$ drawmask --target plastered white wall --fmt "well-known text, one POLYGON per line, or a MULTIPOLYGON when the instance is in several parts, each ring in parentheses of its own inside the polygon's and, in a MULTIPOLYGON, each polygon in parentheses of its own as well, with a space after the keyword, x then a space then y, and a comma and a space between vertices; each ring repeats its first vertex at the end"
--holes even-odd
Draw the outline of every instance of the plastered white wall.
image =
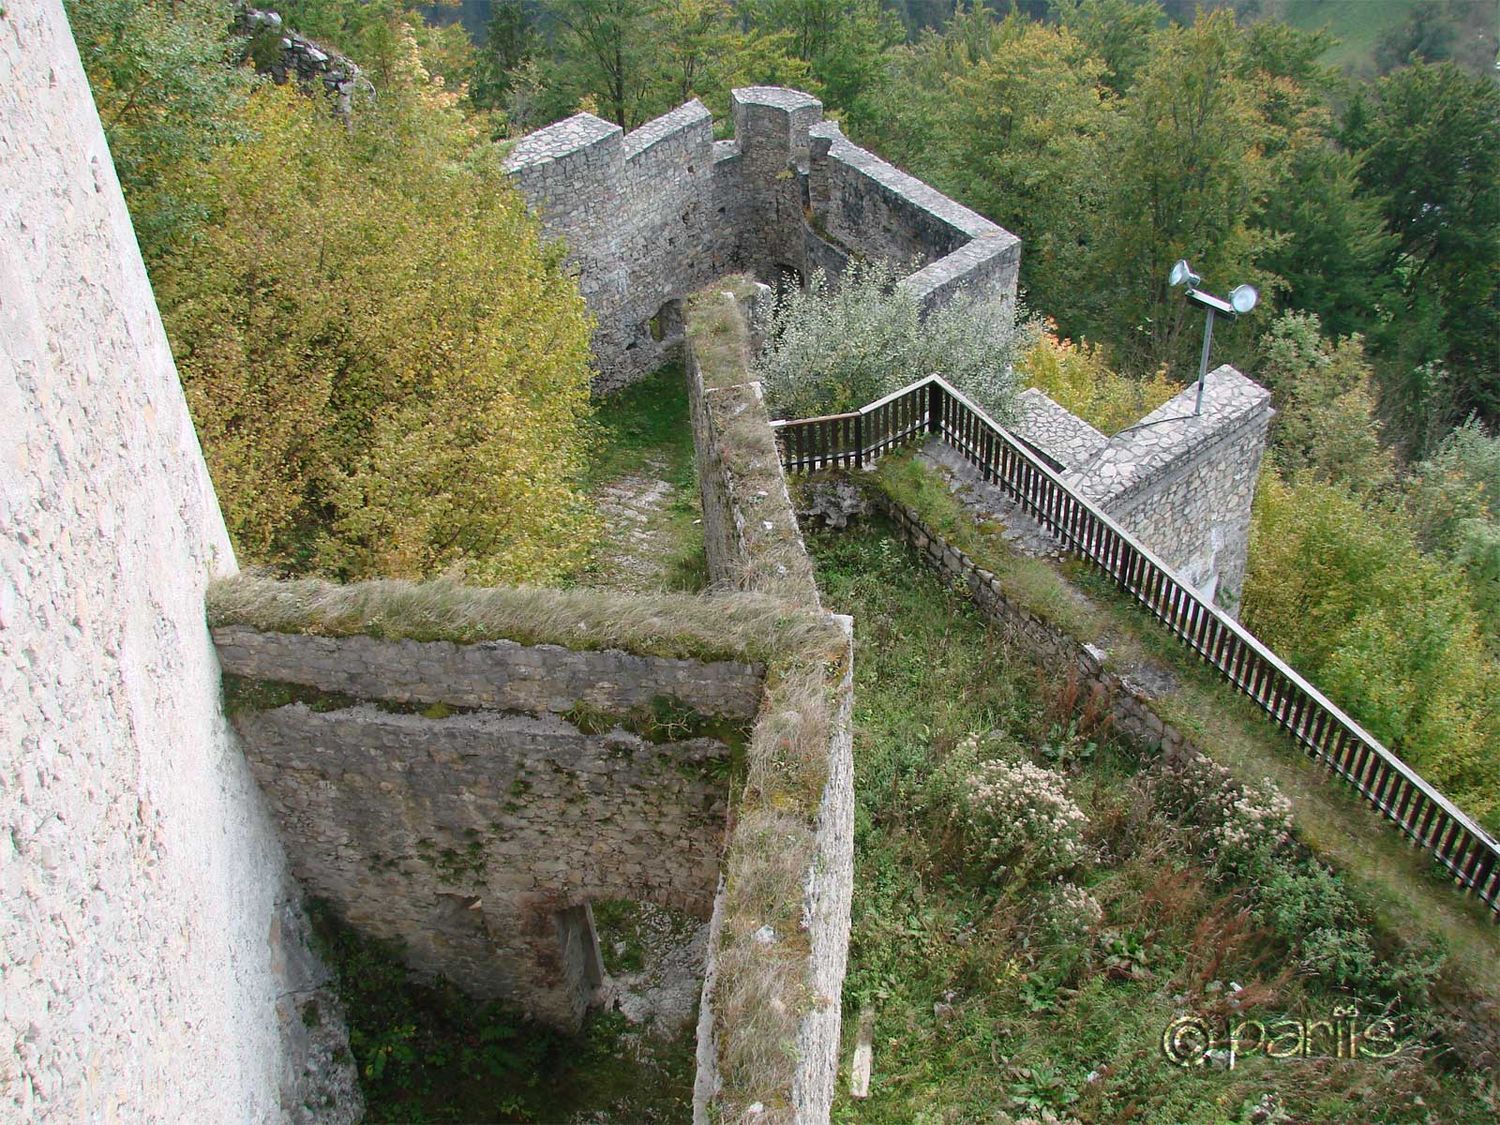
POLYGON ((275 906, 284 889, 284 860, 258 792, 221 712, 217 664, 204 619, 203 591, 210 574, 235 565, 85 78, 59 0, 3 0, 0 19, 0 899, 0 1120, 213 1122, 280 1119, 281 1051, 276 1002, 287 954, 275 906))

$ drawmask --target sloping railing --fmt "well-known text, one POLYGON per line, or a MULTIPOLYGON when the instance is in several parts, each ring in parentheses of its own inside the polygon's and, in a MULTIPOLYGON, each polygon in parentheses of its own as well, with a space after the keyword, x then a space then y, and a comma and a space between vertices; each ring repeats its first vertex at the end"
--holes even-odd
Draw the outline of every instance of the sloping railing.
POLYGON ((939 376, 930 376, 855 412, 774 423, 786 471, 800 472, 865 463, 895 446, 922 435, 937 435, 978 467, 983 479, 1003 486, 1028 513, 1137 600, 1199 656, 1257 704, 1313 758, 1344 779, 1500 917, 1500 845, 1452 803, 1240 625, 1176 576, 1170 568, 1102 511, 1070 489, 1050 467, 939 376))

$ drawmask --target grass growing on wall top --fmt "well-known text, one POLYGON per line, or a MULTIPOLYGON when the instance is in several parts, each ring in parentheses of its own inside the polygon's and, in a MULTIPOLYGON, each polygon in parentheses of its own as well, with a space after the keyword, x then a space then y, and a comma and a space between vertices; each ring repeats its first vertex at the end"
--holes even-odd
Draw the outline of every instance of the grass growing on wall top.
POLYGON ((703 436, 715 444, 711 455, 720 468, 742 521, 739 531, 743 542, 742 570, 732 578, 737 588, 774 595, 796 604, 817 605, 817 592, 796 518, 788 497, 779 452, 767 413, 749 369, 750 333, 741 302, 754 292, 750 279, 740 276, 706 287, 688 300, 686 331, 690 363, 702 379, 711 434, 703 436))
POLYGON ((749 381, 750 333, 738 302, 754 292, 748 278, 738 276, 724 279, 705 288, 689 298, 685 330, 686 338, 698 363, 705 385, 710 388, 721 388, 749 381))
POLYGON ((507 638, 525 644, 554 644, 578 650, 616 649, 665 658, 768 661, 787 651, 837 651, 841 642, 837 629, 819 614, 807 613, 770 598, 752 594, 729 594, 707 598, 675 594, 637 595, 585 589, 481 588, 444 580, 422 583, 388 580, 339 585, 317 579, 285 581, 248 573, 211 583, 207 597, 209 626, 243 625, 263 631, 467 643, 507 638))

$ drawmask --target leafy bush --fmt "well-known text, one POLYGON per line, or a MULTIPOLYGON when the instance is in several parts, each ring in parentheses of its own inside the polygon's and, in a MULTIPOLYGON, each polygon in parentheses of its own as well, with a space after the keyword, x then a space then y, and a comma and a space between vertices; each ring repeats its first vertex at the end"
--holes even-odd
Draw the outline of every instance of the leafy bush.
POLYGON ((979 735, 970 735, 958 745, 936 775, 930 801, 959 835, 966 864, 988 880, 1020 886, 1058 876, 1081 864, 1088 852, 1083 838, 1086 816, 1068 794, 1063 775, 1024 760, 1008 761, 984 756, 979 735))
POLYGON ((885 263, 855 264, 835 282, 818 270, 805 289, 790 289, 777 299, 771 311, 767 344, 755 364, 755 375, 763 381, 772 413, 791 418, 853 410, 930 374, 939 373, 1003 423, 1014 419, 1015 360, 1036 332, 1009 304, 962 294, 923 318, 917 300, 896 284, 900 273, 885 263))
POLYGON ((1307 470, 1324 479, 1347 482, 1356 489, 1371 490, 1392 481, 1391 455, 1380 446, 1371 368, 1366 361, 1361 338, 1355 336, 1331 342, 1323 337, 1320 319, 1313 313, 1290 312, 1276 319, 1258 343, 1256 378, 1271 390, 1278 413, 1272 424, 1271 443, 1273 459, 1285 470, 1307 470))
POLYGON ((588 321, 576 289, 549 252, 491 148, 478 143, 451 95, 427 83, 412 43, 406 89, 388 89, 351 134, 316 102, 289 88, 260 87, 236 115, 246 139, 185 174, 215 222, 154 266, 153 279, 186 392, 235 545, 243 560, 351 579, 369 576, 422 577, 459 565, 479 582, 543 581, 578 564, 592 537, 591 518, 576 486, 584 468, 589 392, 588 321))
POLYGON ((1478 422, 1473 419, 1447 436, 1431 459, 1417 466, 1407 494, 1407 507, 1424 548, 1452 560, 1461 568, 1469 587, 1471 602, 1493 644, 1500 643, 1500 437, 1488 435, 1478 422))
POLYGON ((1262 478, 1255 504, 1244 612, 1246 624, 1341 706, 1471 814, 1494 825, 1500 812, 1500 726, 1492 703, 1500 694, 1500 672, 1486 650, 1478 622, 1458 574, 1423 555, 1403 514, 1356 495, 1345 486, 1300 475, 1286 480, 1270 472, 1262 478))
POLYGON ((1149 789, 1155 802, 1172 813, 1189 832, 1192 844, 1209 858, 1220 877, 1252 878, 1266 869, 1272 857, 1291 841, 1291 804, 1269 778, 1245 786, 1235 780, 1230 771, 1198 752, 1159 765, 1150 775, 1149 789))
POLYGON ((1056 335, 1054 326, 1049 323, 1018 361, 1017 372, 1026 386, 1039 389, 1055 401, 1105 434, 1113 434, 1136 422, 1179 392, 1182 388, 1167 378, 1164 368, 1158 368, 1149 379, 1139 380, 1117 373, 1106 364, 1101 346, 1084 341, 1076 343, 1056 335))

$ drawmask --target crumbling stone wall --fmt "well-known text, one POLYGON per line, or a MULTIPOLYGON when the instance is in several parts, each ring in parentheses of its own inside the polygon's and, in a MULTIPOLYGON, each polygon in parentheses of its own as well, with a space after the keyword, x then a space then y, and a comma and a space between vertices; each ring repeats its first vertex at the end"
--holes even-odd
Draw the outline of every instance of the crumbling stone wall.
POLYGON ((258 72, 269 76, 279 85, 295 80, 304 91, 321 91, 331 99, 336 113, 347 121, 351 117, 353 96, 357 84, 363 81, 369 86, 355 62, 285 26, 282 16, 274 10, 263 10, 243 4, 236 6, 235 32, 248 40, 247 50, 258 72))
POLYGON ((209 575, 233 571, 235 563, 85 77, 58 0, 8 0, 0 9, 0 521, 0 919, 0 1118, 9 1121, 247 1121, 355 1121, 362 1111, 342 1035, 338 1002, 319 990, 327 975, 303 942, 299 900, 270 818, 222 710, 217 663, 202 614, 209 575), (322 1018, 316 1032, 304 1027, 299 1004, 316 999, 322 1018))
POLYGON ((689 661, 498 642, 465 644, 263 633, 238 625, 213 631, 224 670, 251 683, 235 686, 235 722, 258 782, 267 793, 298 878, 363 931, 404 944, 409 965, 421 975, 444 975, 474 996, 509 998, 541 1021, 576 1028, 602 979, 590 901, 623 899, 652 902, 708 918, 716 889, 727 814, 731 746, 719 737, 647 737, 631 731, 632 719, 664 706, 684 726, 692 715, 746 725, 759 704, 762 669, 746 663, 689 661))
POLYGON ((811 95, 778 87, 752 87, 733 91, 734 140, 714 142, 710 114, 696 99, 626 135, 620 128, 585 112, 520 139, 505 164, 550 235, 565 240, 586 303, 599 322, 593 341, 602 391, 620 386, 657 367, 681 345, 681 303, 690 292, 731 271, 748 270, 770 284, 821 269, 840 272, 851 255, 887 259, 916 271, 902 282, 926 308, 934 307, 964 288, 1013 301, 1020 255, 1020 239, 846 140, 811 95))

